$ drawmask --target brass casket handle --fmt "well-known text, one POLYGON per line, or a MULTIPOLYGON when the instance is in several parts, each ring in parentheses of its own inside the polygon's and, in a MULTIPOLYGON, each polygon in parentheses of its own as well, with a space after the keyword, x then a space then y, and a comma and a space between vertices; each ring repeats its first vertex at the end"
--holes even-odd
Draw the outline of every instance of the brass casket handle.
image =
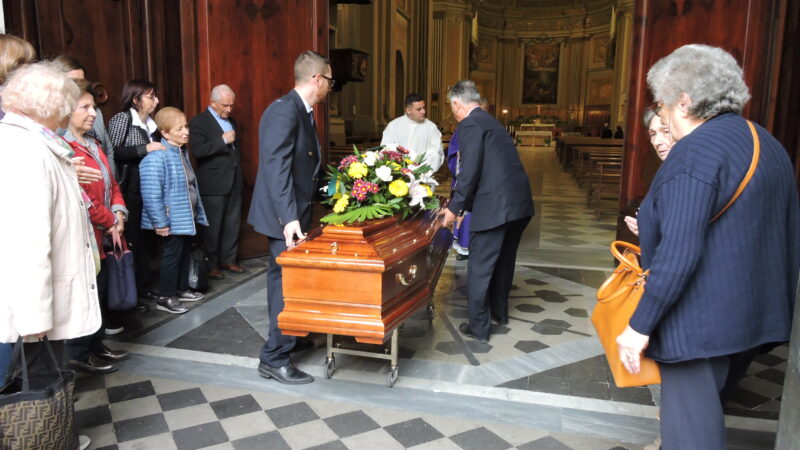
POLYGON ((417 265, 411 265, 408 270, 408 279, 407 281, 403 273, 399 273, 395 276, 397 283, 403 286, 408 286, 412 283, 416 276, 417 269, 417 265))

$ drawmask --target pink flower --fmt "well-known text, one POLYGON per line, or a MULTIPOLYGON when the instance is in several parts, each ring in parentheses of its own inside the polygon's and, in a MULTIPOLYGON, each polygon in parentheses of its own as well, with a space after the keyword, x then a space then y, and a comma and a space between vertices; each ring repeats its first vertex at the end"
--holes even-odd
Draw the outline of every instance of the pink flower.
POLYGON ((359 161, 357 156, 355 155, 350 155, 345 157, 341 160, 339 165, 338 168, 340 171, 346 171, 350 164, 354 162, 358 162, 359 161))
POLYGON ((398 146, 397 148, 398 152, 399 152, 403 155, 407 155, 411 152, 409 150, 401 146, 398 146))
POLYGON ((383 153, 389 161, 390 160, 400 163, 403 159, 402 154, 398 151, 384 150, 380 153, 383 153))
POLYGON ((379 189, 378 185, 374 183, 369 182, 359 179, 354 182, 353 187, 351 193, 354 198, 360 202, 367 200, 367 195, 371 193, 377 193, 379 189))

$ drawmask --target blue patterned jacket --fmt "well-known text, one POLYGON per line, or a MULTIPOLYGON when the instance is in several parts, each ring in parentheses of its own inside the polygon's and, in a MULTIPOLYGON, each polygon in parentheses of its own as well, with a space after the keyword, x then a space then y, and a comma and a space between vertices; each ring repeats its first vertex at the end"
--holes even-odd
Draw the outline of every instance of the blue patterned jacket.
POLYGON ((171 235, 196 235, 196 229, 195 223, 208 226, 208 223, 199 193, 199 189, 195 180, 195 187, 198 193, 196 211, 191 204, 186 173, 181 158, 189 158, 186 150, 171 145, 165 140, 161 140, 168 150, 151 152, 140 162, 140 189, 143 205, 141 228, 146 229, 169 227, 171 235))

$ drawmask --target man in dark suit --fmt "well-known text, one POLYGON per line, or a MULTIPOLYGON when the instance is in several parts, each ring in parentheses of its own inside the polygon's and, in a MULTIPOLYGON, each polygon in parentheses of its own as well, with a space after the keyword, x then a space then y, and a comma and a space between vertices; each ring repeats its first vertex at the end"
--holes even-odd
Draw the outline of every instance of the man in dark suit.
POLYGON ((501 324, 508 323, 508 297, 513 279, 517 249, 523 232, 534 212, 529 180, 512 139, 505 129, 492 115, 480 108, 480 96, 472 80, 458 81, 448 94, 454 117, 460 122, 457 128, 461 158, 453 196, 448 206, 442 213, 443 223, 447 226, 466 212, 471 211, 468 275, 468 306, 469 322, 460 324, 459 330, 464 334, 482 342, 488 342, 492 319, 501 324))
POLYGON ((268 271, 268 305, 270 322, 268 340, 262 348, 260 356, 259 373, 266 378, 274 378, 280 382, 290 384, 311 383, 313 377, 294 367, 289 359, 289 352, 296 349, 296 337, 281 334, 277 317, 284 307, 282 288, 282 270, 275 259, 282 252, 295 245, 297 239, 303 239, 311 225, 312 203, 319 187, 320 151, 313 115, 313 107, 326 98, 334 83, 329 61, 315 52, 307 51, 300 54, 294 64, 295 87, 289 93, 272 103, 263 114, 259 126, 259 166, 248 222, 253 225, 256 231, 269 237, 270 265, 268 271))
POLYGON ((242 194, 243 182, 241 164, 240 143, 235 130, 235 123, 231 116, 235 100, 235 94, 231 88, 224 84, 212 88, 210 107, 190 120, 190 150, 197 161, 196 175, 203 203, 208 217, 209 225, 202 233, 202 241, 209 263, 210 270, 209 277, 215 279, 223 279, 224 275, 219 268, 238 273, 246 272, 237 262, 238 242, 242 208, 242 194))

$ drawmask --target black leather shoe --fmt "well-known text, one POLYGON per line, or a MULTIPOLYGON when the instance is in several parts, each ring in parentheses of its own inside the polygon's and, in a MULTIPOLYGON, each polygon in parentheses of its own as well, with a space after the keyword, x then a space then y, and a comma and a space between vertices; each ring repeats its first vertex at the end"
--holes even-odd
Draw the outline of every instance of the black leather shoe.
POLYGON ((457 261, 461 261, 468 260, 469 255, 462 254, 458 253, 460 254, 457 254, 456 259, 457 261))
POLYGON ((70 366, 76 370, 89 373, 102 374, 111 373, 117 370, 117 368, 111 364, 101 359, 94 355, 90 355, 85 361, 70 360, 69 362, 70 366))
POLYGON ((294 353, 303 351, 311 349, 314 347, 314 341, 307 339, 297 339, 295 345, 290 351, 290 353, 294 353))
POLYGON ((479 337, 470 330, 467 323, 463 323, 459 325, 459 331, 464 335, 480 342, 484 343, 488 343, 489 341, 488 336, 487 338, 483 338, 479 337))
POLYGON ((104 350, 96 354, 98 356, 104 359, 112 361, 122 361, 127 359, 130 357, 130 353, 124 350, 115 350, 108 347, 104 345, 104 350))
POLYGON ((260 375, 265 378, 273 378, 281 383, 288 384, 304 384, 313 382, 314 378, 310 375, 296 368, 290 364, 280 367, 273 367, 263 363, 259 363, 258 370, 260 375))
POLYGON ((492 315, 491 319, 500 325, 506 325, 510 322, 509 321, 508 317, 503 318, 497 317, 499 316, 492 315))

